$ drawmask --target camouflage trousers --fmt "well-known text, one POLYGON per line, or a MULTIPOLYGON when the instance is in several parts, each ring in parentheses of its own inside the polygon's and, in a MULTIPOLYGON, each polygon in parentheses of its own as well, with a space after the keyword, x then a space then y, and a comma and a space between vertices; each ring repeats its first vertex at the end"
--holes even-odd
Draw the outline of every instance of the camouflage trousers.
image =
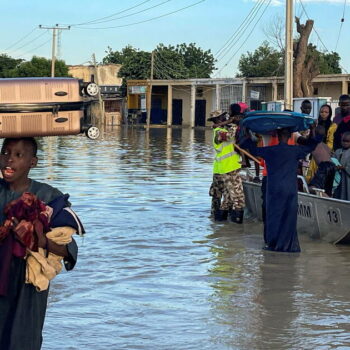
POLYGON ((211 211, 212 215, 216 210, 220 209, 224 210, 237 209, 235 210, 243 209, 245 205, 245 200, 242 181, 241 177, 239 174, 239 169, 226 174, 213 174, 213 181, 208 194, 212 197, 211 211))

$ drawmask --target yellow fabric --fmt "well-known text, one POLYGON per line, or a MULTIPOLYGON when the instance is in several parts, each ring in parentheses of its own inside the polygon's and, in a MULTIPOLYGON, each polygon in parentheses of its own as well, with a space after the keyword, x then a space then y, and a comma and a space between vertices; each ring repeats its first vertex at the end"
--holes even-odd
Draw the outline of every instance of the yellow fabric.
POLYGON ((235 152, 232 142, 234 142, 234 137, 226 141, 220 143, 216 143, 218 132, 224 132, 229 133, 226 129, 218 127, 214 129, 213 141, 213 145, 216 152, 216 154, 213 165, 213 174, 225 174, 238 169, 241 168, 240 160, 240 156, 235 152))
POLYGON ((329 128, 327 134, 326 143, 328 147, 332 150, 333 150, 334 134, 337 128, 337 124, 336 123, 332 123, 329 128))
POLYGON ((318 167, 314 159, 312 159, 309 163, 309 165, 306 176, 305 178, 307 183, 309 183, 315 174, 317 170, 318 167))
MULTIPOLYGON (((329 128, 327 134, 326 143, 328 147, 329 147, 331 151, 333 150, 334 134, 337 128, 337 124, 336 123, 332 123, 329 128)), ((306 177, 305 178, 307 182, 308 183, 309 183, 315 174, 318 168, 318 167, 314 159, 312 159, 309 164, 309 166, 306 177)))
MULTIPOLYGON (((62 271, 62 261, 63 257, 54 254, 50 252, 46 258, 45 249, 39 248, 38 252, 27 250, 26 269, 26 282, 34 285, 39 292, 47 289, 49 285, 49 281, 62 271)), ((72 235, 77 231, 70 227, 56 227, 46 234, 47 238, 59 245, 66 245, 72 241, 72 235)))

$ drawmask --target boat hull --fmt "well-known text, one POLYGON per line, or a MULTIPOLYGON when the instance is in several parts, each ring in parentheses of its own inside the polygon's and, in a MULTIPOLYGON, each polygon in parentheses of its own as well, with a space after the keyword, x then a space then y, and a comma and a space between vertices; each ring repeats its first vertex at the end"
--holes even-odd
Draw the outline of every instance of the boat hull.
MULTIPOLYGON (((297 225, 298 233, 308 235, 314 239, 320 239, 330 243, 337 244, 337 243, 346 244, 350 244, 350 202, 342 200, 321 197, 310 194, 298 192, 298 218, 297 225)), ((245 181, 243 182, 246 201, 246 207, 252 215, 262 221, 262 211, 261 206, 262 202, 261 193, 261 185, 253 182, 245 181)))

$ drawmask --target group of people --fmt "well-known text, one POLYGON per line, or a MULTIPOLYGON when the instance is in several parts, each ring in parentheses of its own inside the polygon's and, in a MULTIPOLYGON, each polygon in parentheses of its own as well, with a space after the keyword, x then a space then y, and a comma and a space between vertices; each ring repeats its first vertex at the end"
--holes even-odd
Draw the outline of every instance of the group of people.
MULTIPOLYGON (((318 115, 316 132, 322 139, 310 156, 309 166, 305 177, 311 193, 316 189, 324 190, 325 194, 330 197, 346 200, 350 200, 350 150, 349 146, 350 138, 350 95, 341 95, 339 99, 339 106, 336 110, 334 118, 332 118, 332 109, 330 105, 326 104, 321 107, 318 115)), ((311 112, 311 101, 305 100, 301 107, 302 112, 305 112, 304 107, 306 106, 308 114, 311 112)), ((303 145, 303 138, 299 138, 299 142, 303 145)))
MULTIPOLYGON (((262 207, 264 226, 264 233, 265 249, 275 251, 296 252, 300 251, 296 227, 297 221, 297 197, 298 187, 297 176, 301 168, 302 160, 309 158, 308 173, 306 177, 311 192, 321 188, 327 196, 346 200, 350 200, 350 95, 341 95, 339 99, 339 107, 333 120, 331 106, 326 104, 321 107, 317 121, 307 132, 293 133, 287 128, 279 129, 269 135, 253 135, 240 130, 240 121, 244 116, 244 111, 239 104, 231 104, 229 114, 218 112, 214 112, 208 120, 213 122, 213 144, 215 151, 215 156, 213 170, 213 179, 209 193, 212 198, 211 213, 215 221, 229 220, 236 223, 242 223, 245 203, 242 181, 240 174, 241 167, 246 166, 246 150, 253 156, 258 157, 263 166, 262 189, 262 207)), ((309 100, 304 100, 301 105, 301 113, 310 114, 313 106, 309 100)), ((259 165, 256 165, 256 175, 259 175, 259 165)))

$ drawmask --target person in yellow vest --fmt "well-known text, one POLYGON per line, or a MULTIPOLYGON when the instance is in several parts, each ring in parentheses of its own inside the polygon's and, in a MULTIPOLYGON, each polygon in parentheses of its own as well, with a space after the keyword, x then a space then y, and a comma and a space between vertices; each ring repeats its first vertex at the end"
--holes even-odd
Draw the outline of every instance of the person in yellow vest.
MULTIPOLYGON (((224 127, 214 127, 213 136, 213 146, 215 150, 215 157, 213 165, 213 181, 209 193, 212 197, 212 214, 217 222, 225 220, 229 217, 231 221, 240 224, 243 222, 243 218, 245 202, 242 180, 239 172, 241 168, 241 157, 235 150, 233 144, 236 138, 224 127)), ((226 120, 226 112, 214 111, 208 120, 216 124, 226 120)))

